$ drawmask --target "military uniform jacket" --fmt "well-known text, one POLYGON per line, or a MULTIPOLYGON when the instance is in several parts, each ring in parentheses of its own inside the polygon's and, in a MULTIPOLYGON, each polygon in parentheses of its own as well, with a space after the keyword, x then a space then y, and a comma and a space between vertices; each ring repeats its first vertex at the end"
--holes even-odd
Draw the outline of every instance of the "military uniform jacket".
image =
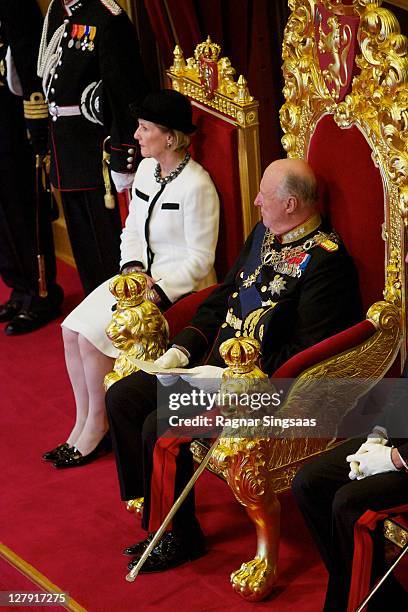
POLYGON ((7 153, 11 151, 18 154, 21 144, 26 138, 26 129, 30 132, 35 151, 42 152, 45 148, 47 138, 48 122, 48 110, 43 97, 41 81, 36 74, 36 55, 40 41, 41 34, 42 18, 40 10, 35 0, 0 0, 0 110, 2 117, 0 124, 0 153, 7 153), (9 47, 21 88, 22 98, 13 94, 8 88, 6 54, 9 47))
POLYGON ((173 339, 174 344, 185 347, 191 355, 190 363, 199 362, 206 354, 206 362, 213 365, 225 366, 219 354, 219 347, 223 341, 235 336, 252 336, 261 342, 261 368, 270 375, 283 363, 295 354, 357 322, 361 317, 361 309, 356 272, 351 259, 336 235, 327 233, 320 224, 320 218, 316 216, 279 239, 270 234, 262 223, 258 223, 247 240, 235 264, 220 287, 216 289, 200 307, 190 325, 173 339))
POLYGON ((38 64, 38 71, 43 80, 43 89, 50 106, 51 122, 51 179, 53 184, 61 190, 74 190, 93 189, 103 185, 102 164, 102 152, 104 139, 109 135, 111 139, 111 168, 118 172, 135 173, 135 143, 133 137, 136 122, 130 113, 129 104, 140 100, 146 95, 147 87, 140 57, 136 32, 128 17, 114 0, 78 0, 67 7, 62 0, 52 0, 45 20, 38 64))

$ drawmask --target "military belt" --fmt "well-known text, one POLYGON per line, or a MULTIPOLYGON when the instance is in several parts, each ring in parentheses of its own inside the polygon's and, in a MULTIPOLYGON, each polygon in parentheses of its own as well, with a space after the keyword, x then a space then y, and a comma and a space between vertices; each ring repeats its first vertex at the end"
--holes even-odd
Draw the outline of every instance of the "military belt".
POLYGON ((66 106, 59 106, 52 102, 49 105, 49 112, 55 121, 59 116, 76 116, 81 115, 80 107, 78 105, 66 106))

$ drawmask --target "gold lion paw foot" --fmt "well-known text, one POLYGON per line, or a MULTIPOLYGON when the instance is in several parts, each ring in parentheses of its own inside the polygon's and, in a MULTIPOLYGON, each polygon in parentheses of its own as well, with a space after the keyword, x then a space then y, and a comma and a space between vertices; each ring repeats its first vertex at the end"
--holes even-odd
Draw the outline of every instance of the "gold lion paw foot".
POLYGON ((265 598, 270 592, 277 578, 276 566, 271 564, 265 559, 260 559, 256 558, 241 565, 240 569, 231 574, 231 581, 234 590, 238 593, 245 599, 249 601, 259 601, 265 598))

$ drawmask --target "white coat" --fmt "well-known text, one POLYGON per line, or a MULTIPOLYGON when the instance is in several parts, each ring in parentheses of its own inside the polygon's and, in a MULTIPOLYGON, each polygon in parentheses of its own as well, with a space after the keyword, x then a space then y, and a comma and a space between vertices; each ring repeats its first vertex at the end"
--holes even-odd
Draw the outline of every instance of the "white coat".
POLYGON ((160 193, 151 210, 149 225, 149 247, 154 254, 150 274, 172 303, 184 294, 204 288, 215 282, 215 274, 213 266, 218 235, 219 211, 219 200, 213 183, 208 173, 194 160, 190 159, 186 166, 176 178, 165 186, 161 193, 161 185, 154 179, 155 159, 149 158, 142 161, 138 168, 132 189, 132 198, 126 223, 121 236, 121 268, 129 262, 138 261, 142 263, 144 270, 148 270, 146 230, 146 222, 155 196, 160 193))
MULTIPOLYGON (((121 268, 133 262, 140 262, 144 269, 148 271, 146 228, 150 208, 150 219, 148 225, 149 246, 153 254, 150 275, 157 280, 157 284, 171 302, 187 293, 207 287, 216 281, 213 265, 218 235, 219 211, 219 199, 213 183, 209 175, 198 163, 191 159, 179 175, 161 190, 161 185, 154 179, 155 159, 142 159, 135 176, 129 212, 121 237, 121 268), (154 197, 161 191, 153 206, 154 197)), ((95 347, 108 356, 117 357, 118 353, 105 334, 105 330, 111 319, 111 308, 116 301, 109 291, 110 278, 87 296, 62 322, 62 326, 85 336, 95 347)))

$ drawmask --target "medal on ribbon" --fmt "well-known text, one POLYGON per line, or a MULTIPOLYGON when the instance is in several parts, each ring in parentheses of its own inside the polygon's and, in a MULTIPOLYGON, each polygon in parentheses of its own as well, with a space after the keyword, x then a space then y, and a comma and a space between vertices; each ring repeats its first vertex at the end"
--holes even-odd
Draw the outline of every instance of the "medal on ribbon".
POLYGON ((81 41, 84 35, 86 26, 82 25, 78 25, 77 28, 75 47, 76 49, 80 49, 81 47, 81 41))
POLYGON ((90 26, 86 25, 85 28, 85 36, 82 42, 81 43, 81 47, 82 51, 85 51, 87 49, 88 45, 88 38, 90 31, 90 26))
POLYGON ((78 26, 77 24, 73 24, 72 26, 71 33, 71 38, 68 43, 68 47, 71 48, 74 46, 76 39, 78 31, 78 26))
POLYGON ((96 33, 96 27, 94 26, 90 26, 89 39, 87 50, 91 52, 93 51, 95 47, 94 42, 93 43, 96 33))

